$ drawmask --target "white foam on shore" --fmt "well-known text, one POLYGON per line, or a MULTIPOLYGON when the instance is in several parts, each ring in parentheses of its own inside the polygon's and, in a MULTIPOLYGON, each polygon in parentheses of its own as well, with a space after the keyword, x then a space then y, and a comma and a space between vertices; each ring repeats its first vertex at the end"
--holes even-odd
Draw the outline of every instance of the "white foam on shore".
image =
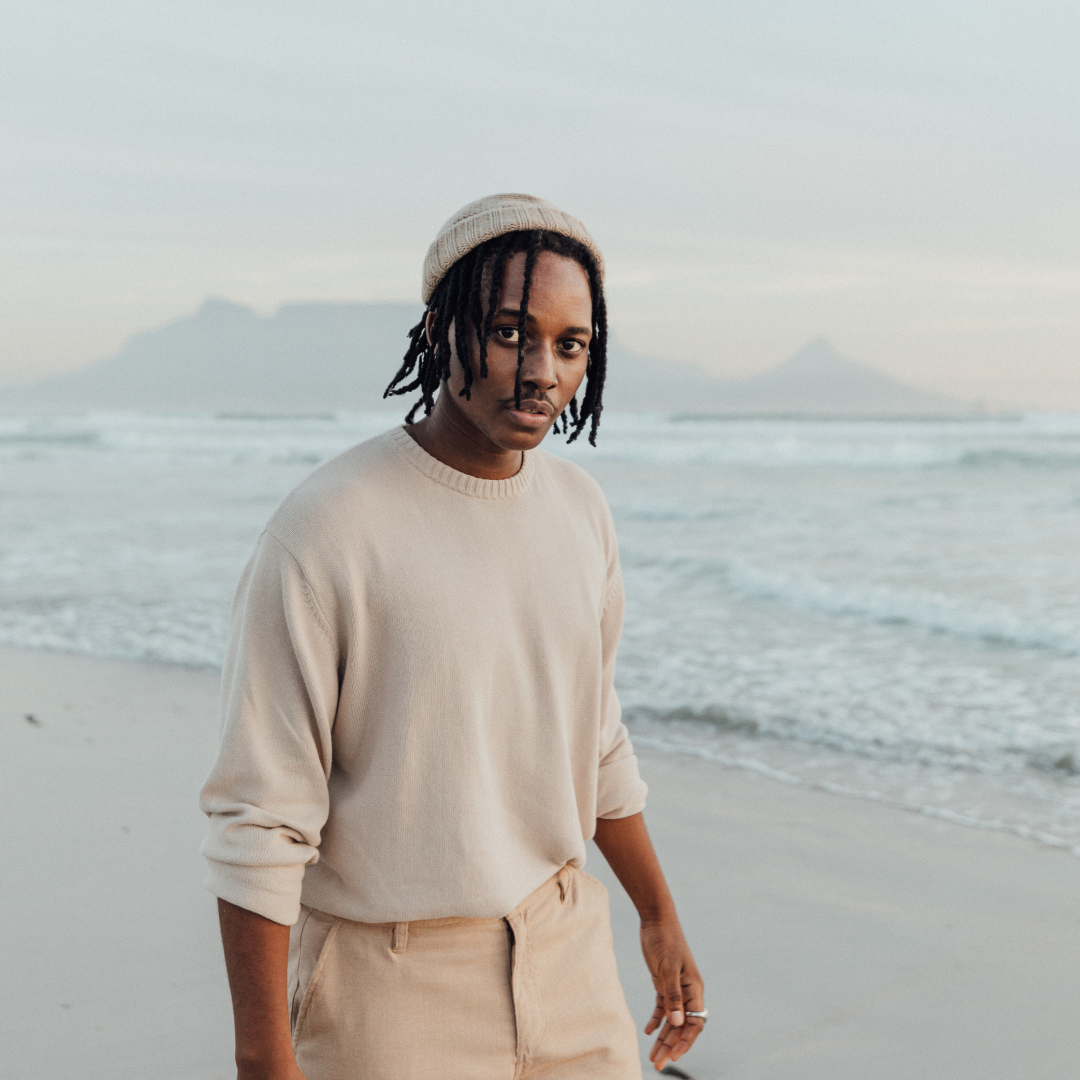
POLYGON ((867 801, 974 829, 1006 833, 1050 847, 1066 850, 1080 858, 1080 847, 1075 836, 1064 836, 1019 822, 979 816, 972 813, 964 813, 948 807, 899 798, 871 788, 860 788, 826 779, 812 779, 774 766, 750 756, 727 754, 707 747, 635 733, 632 740, 636 746, 672 754, 689 756, 721 766, 754 773, 773 781, 846 798, 867 801))
POLYGON ((174 602, 156 604, 132 604, 103 597, 95 606, 94 617, 89 619, 85 603, 56 604, 37 610, 0 610, 0 645, 74 653, 94 657, 179 664, 187 666, 220 668, 223 661, 229 611, 218 605, 189 605, 185 608, 174 602))

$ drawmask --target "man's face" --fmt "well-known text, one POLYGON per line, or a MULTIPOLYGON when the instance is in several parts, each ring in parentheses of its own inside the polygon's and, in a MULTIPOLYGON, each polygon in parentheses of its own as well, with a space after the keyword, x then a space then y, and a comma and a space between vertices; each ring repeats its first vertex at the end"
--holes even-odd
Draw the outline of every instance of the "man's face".
MULTIPOLYGON (((538 445, 577 392, 586 372, 592 322, 592 299, 586 272, 575 260, 549 252, 541 252, 534 265, 530 289, 524 363, 521 369, 521 410, 514 408, 514 392, 518 355, 518 320, 524 281, 525 253, 519 253, 508 259, 487 349, 488 378, 479 378, 479 346, 475 332, 470 331, 473 377, 469 401, 459 394, 465 383, 455 346, 450 377, 439 399, 490 445, 486 449, 527 450, 538 445)), ((451 326, 450 341, 454 344, 454 330, 451 326)))

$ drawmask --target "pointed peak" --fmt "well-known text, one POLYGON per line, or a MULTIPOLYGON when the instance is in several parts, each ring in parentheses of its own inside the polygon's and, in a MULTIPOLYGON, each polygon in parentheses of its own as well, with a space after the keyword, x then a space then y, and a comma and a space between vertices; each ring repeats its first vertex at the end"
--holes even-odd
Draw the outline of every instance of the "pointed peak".
POLYGON ((819 336, 809 341, 779 366, 776 370, 819 371, 858 368, 862 369, 866 367, 840 354, 824 336, 819 336))
POLYGON ((799 351, 802 352, 810 350, 826 350, 835 354, 836 351, 829 340, 823 335, 818 335, 807 342, 799 351))

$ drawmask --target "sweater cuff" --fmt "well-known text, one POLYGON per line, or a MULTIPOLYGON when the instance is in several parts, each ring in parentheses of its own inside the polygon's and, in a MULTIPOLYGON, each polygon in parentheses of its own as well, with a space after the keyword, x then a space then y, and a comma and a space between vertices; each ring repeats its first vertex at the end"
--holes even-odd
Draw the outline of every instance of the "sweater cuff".
POLYGON ((300 913, 300 894, 306 864, 272 867, 252 867, 225 863, 208 858, 209 874, 205 884, 207 889, 219 898, 246 910, 253 912, 282 925, 292 925, 298 920, 300 913))
POLYGON ((597 808, 596 818, 613 819, 624 818, 641 812, 646 805, 647 786, 640 776, 636 757, 632 754, 601 766, 598 775, 597 808))

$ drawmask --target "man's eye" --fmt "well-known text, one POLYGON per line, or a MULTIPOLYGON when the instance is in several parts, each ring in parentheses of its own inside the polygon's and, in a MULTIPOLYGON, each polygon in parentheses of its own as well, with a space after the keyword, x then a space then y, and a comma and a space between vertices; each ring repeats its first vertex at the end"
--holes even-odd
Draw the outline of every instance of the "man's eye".
POLYGON ((574 339, 568 339, 563 341, 561 347, 564 352, 570 355, 576 355, 580 353, 584 347, 582 343, 574 339))
POLYGON ((518 338, 518 331, 516 327, 504 326, 496 329, 496 334, 503 340, 509 342, 515 342, 518 338))

